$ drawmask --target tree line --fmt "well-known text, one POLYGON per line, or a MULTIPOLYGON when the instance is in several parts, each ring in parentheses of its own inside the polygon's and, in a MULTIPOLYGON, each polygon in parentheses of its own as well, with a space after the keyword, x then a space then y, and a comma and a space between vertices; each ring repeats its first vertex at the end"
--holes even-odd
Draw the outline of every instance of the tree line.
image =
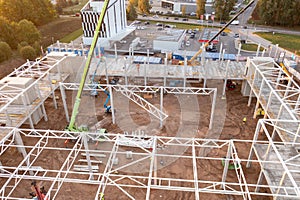
POLYGON ((300 7, 300 1, 298 0, 283 0, 285 1, 279 0, 259 0, 257 8, 258 10, 259 16, 261 21, 267 25, 291 26, 293 26, 300 25, 300 17, 299 13, 300 7))
POLYGON ((129 0, 126 11, 127 15, 127 19, 129 20, 133 20, 137 18, 137 15, 138 13, 143 14, 149 14, 152 7, 151 6, 149 0, 129 0))
POLYGON ((37 26, 49 23, 51 21, 57 17, 57 15, 54 7, 49 0, 10 0, 8 1, 0 1, 0 62, 1 62, 10 58, 12 54, 12 50, 17 50, 20 55, 24 58, 29 59, 33 59, 39 54, 40 50, 40 45, 41 35, 39 31, 36 27, 37 26))

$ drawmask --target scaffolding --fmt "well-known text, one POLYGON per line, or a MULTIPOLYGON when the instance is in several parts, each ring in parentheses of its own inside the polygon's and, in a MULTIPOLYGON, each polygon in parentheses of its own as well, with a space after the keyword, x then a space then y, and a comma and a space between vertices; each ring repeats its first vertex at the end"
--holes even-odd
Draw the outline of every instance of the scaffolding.
MULTIPOLYGON (((60 198, 62 188, 67 184, 78 184, 78 187, 95 185, 96 189, 92 195, 94 199, 98 199, 100 193, 106 194, 107 190, 121 191, 120 197, 126 197, 130 199, 138 199, 137 194, 130 192, 130 188, 139 189, 145 195, 142 199, 149 199, 155 195, 157 190, 192 193, 195 199, 201 199, 201 194, 207 193, 212 194, 240 196, 244 199, 251 199, 257 195, 273 197, 278 199, 285 198, 299 198, 299 156, 297 149, 300 147, 299 143, 294 144, 281 142, 274 142, 271 135, 272 131, 281 128, 275 126, 276 120, 259 120, 253 141, 232 139, 226 140, 153 136, 123 135, 107 133, 100 136, 96 133, 75 133, 62 131, 22 129, 15 128, 9 129, 9 133, 1 141, 0 158, 8 151, 17 148, 20 153, 15 156, 18 161, 13 165, 6 166, 7 160, 1 159, 2 163, 1 167, 0 180, 4 182, 0 190, 1 198, 6 199, 21 199, 20 188, 23 180, 30 180, 43 181, 48 189, 47 198, 52 199, 60 198), (221 165, 222 159, 225 163, 225 167, 217 173, 213 180, 209 180, 202 174, 201 164, 208 162, 221 165), (258 163, 261 167, 261 171, 257 179, 257 183, 248 183, 245 173, 245 166, 250 167, 250 163, 258 163), (43 157, 45 151, 54 153, 58 151, 61 152, 61 162, 55 167, 46 162, 40 162, 48 158, 43 157), (190 163, 193 169, 191 172, 186 171, 186 177, 176 176, 176 171, 172 172, 174 163, 190 163), (236 146, 252 144, 248 159, 239 158, 236 146), (200 156, 199 152, 204 148, 209 148, 219 152, 218 156, 200 156), (66 148, 62 146, 66 139, 75 141, 66 148), (229 173, 228 168, 230 163, 234 163, 235 169, 229 173), (102 143, 96 148, 92 148, 99 139, 102 143), (136 174, 135 169, 142 167, 141 174, 136 174), (35 141, 35 143, 28 144, 23 142, 23 137, 27 141, 35 141), (261 135, 265 135, 267 140, 258 140, 261 135), (267 180, 267 184, 262 183, 263 174, 267 180), (147 146, 140 141, 148 141, 147 146), (97 161, 103 167, 96 166, 97 161), (270 193, 264 190, 271 189, 270 193), (88 165, 82 165, 83 161, 88 165), (129 151, 127 147, 131 147, 129 151)), ((281 122, 289 125, 293 123, 299 124, 299 121, 292 121, 286 120, 281 122)))
POLYGON ((69 74, 62 72, 60 63, 64 61, 67 57, 63 55, 58 56, 46 56, 35 61, 28 61, 1 80, 0 87, 0 121, 2 126, 15 127, 19 127, 28 120, 31 128, 40 120, 38 119, 32 120, 35 114, 43 116, 47 122, 47 116, 44 104, 45 100, 49 97, 52 97, 55 108, 57 107, 57 104, 55 96, 55 91, 59 86, 59 82, 65 81, 69 74), (24 87, 15 86, 21 82, 24 82, 24 87))
MULTIPOLYGON (((35 62, 27 62, 7 77, 34 78, 33 82, 25 89, 12 86, 5 83, 1 86, 0 106, 1 119, 6 126, 0 128, 0 199, 26 199, 28 183, 33 180, 43 182, 48 191, 46 197, 52 200, 66 198, 64 190, 72 186, 76 190, 81 190, 86 185, 89 191, 88 197, 80 196, 76 198, 100 199, 102 193, 111 198, 138 199, 164 198, 164 194, 159 191, 167 191, 171 194, 189 194, 192 199, 204 199, 206 194, 215 195, 219 198, 235 196, 241 199, 254 199, 266 197, 277 199, 300 199, 300 160, 299 155, 300 143, 299 139, 300 125, 299 117, 300 89, 297 83, 288 75, 270 58, 258 58, 249 59, 236 79, 246 79, 247 83, 242 86, 250 90, 248 103, 250 105, 254 95, 257 99, 253 117, 256 117, 256 112, 260 106, 265 112, 264 119, 259 120, 252 140, 245 140, 233 139, 229 140, 176 137, 152 136, 141 134, 121 134, 89 132, 75 132, 52 130, 36 130, 31 122, 31 129, 20 129, 20 125, 29 119, 35 108, 27 104, 25 92, 34 89, 38 97, 37 106, 42 106, 45 121, 47 116, 43 106, 45 99, 51 96, 56 107, 55 90, 59 87, 67 121, 69 120, 66 98, 66 90, 78 90, 79 84, 64 82, 69 75, 60 64, 67 58, 63 56, 49 56, 35 62), (15 101, 25 102, 18 109, 21 115, 25 116, 18 122, 12 112, 15 101), (259 173, 251 178, 247 176, 251 167, 260 168, 259 173), (246 156, 238 151, 238 146, 250 146, 246 156), (209 148, 214 154, 201 155, 201 151, 209 148), (203 168, 207 162, 216 168, 203 168), (212 171, 215 177, 205 175, 212 171), (66 145, 65 140, 72 141, 66 145), (190 166, 190 170, 187 169, 186 164, 190 166), (234 170, 228 170, 230 165, 234 170), (140 191, 135 193, 133 189, 140 191)), ((98 84, 96 90, 94 84, 85 84, 84 91, 109 91, 112 110, 112 119, 115 124, 114 101, 114 92, 119 92, 151 114, 162 123, 168 116, 163 109, 164 99, 163 94, 203 95, 211 97, 212 103, 209 129, 212 125, 217 94, 217 88, 180 87, 167 87, 167 68, 163 68, 164 73, 161 77, 164 81, 163 86, 150 86, 146 84, 142 86, 126 84, 122 85, 98 84), (142 98, 139 94, 158 94, 160 105, 156 106, 142 98)), ((235 79, 231 74, 230 62, 223 64, 222 80, 235 79)), ((101 76, 115 76, 105 71, 101 76)), ((138 73, 135 68, 131 68, 134 77, 138 73)), ((121 72, 121 78, 131 74, 121 72)), ((192 78, 184 75, 176 78, 192 78)), ((188 68, 180 66, 183 71, 188 68)), ((210 78, 208 75, 200 78, 210 78)), ((108 70, 106 63, 104 70, 108 70)), ((150 77, 145 76, 145 81, 150 77)))
MULTIPOLYGON (((285 74, 281 67, 271 58, 255 58, 251 60, 249 59, 246 66, 247 77, 247 81, 251 89, 249 97, 248 105, 250 105, 254 94, 257 100, 254 112, 254 117, 256 117, 256 111, 260 106, 264 109, 265 113, 264 118, 275 119, 279 120, 276 124, 281 123, 280 120, 299 120, 300 115, 300 111, 299 107, 300 103, 300 88, 298 84, 287 74, 285 74)), ((288 131, 281 131, 279 135, 283 141, 290 142, 296 142, 299 134, 300 128, 300 124, 295 123, 287 127, 283 127, 288 131)))
MULTIPOLYGON (((160 121, 160 125, 161 127, 163 122, 168 116, 163 111, 163 103, 164 103, 163 99, 164 94, 176 94, 195 95, 210 96, 212 100, 211 112, 209 129, 213 128, 212 127, 215 107, 217 95, 217 88, 207 88, 185 87, 175 87, 153 86, 149 86, 127 85, 116 85, 98 84, 96 89, 94 84, 85 84, 84 91, 97 91, 101 92, 105 91, 109 91, 110 95, 110 101, 112 108, 111 107, 112 113, 112 120, 115 124, 115 117, 113 97, 113 92, 111 91, 116 91, 121 93, 135 103, 144 109, 149 113, 155 117, 160 121), (146 94, 144 93, 151 94, 159 94, 160 100, 160 108, 158 108, 147 101, 142 97, 137 94, 146 94)), ((66 102, 66 95, 65 90, 78 90, 80 84, 74 83, 60 83, 60 88, 64 106, 67 121, 69 121, 69 115, 66 102)))

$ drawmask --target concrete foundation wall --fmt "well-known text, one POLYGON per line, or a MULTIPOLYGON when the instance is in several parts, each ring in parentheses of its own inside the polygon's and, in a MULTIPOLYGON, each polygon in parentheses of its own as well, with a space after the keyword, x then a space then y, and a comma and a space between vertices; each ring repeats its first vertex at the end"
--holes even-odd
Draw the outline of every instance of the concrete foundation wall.
MULTIPOLYGON (((6 77, 0 80, 0 87, 5 86, 0 90, 3 91, 10 91, 14 90, 17 91, 19 87, 19 89, 24 89, 29 87, 34 81, 34 79, 33 78, 15 77, 6 77), (11 88, 13 87, 17 89, 15 89, 11 88)), ((12 104, 13 105, 24 105, 24 101, 26 105, 28 105, 32 104, 33 101, 38 98, 38 95, 34 86, 30 88, 24 93, 24 99, 23 101, 22 97, 17 98, 12 104)))
POLYGON ((243 96, 250 96, 250 94, 251 88, 247 81, 248 80, 243 80, 242 83, 241 92, 243 96))
MULTIPOLYGON (((66 82, 73 82, 78 73, 78 69, 79 70, 81 66, 85 64, 85 57, 81 56, 78 56, 74 57, 68 57, 65 59, 60 63, 59 64, 59 68, 61 73, 69 74, 69 76, 66 82)), ((58 73, 58 71, 57 67, 50 72, 52 73, 58 73)))
MULTIPOLYGON (((41 106, 37 108, 36 111, 35 110, 31 116, 32 120, 34 125, 37 125, 40 120, 42 119, 43 115, 42 111, 41 106)), ((27 120, 26 119, 25 124, 30 124, 29 120, 27 120)))

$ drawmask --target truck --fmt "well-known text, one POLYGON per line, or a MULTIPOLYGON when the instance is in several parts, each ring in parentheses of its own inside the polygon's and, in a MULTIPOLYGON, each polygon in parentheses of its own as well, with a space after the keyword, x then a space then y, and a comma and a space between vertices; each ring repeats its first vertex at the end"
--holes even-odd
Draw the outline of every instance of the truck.
POLYGON ((239 20, 235 20, 233 21, 232 21, 231 25, 239 25, 239 20))

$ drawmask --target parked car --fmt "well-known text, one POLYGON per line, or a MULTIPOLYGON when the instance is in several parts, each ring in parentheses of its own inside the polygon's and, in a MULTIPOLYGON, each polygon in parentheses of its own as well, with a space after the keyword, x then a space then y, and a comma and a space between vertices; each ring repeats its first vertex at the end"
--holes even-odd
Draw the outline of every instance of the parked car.
POLYGON ((208 45, 210 46, 206 47, 206 51, 209 52, 217 52, 217 49, 215 45, 208 45))
POLYGON ((182 21, 188 21, 188 18, 183 18, 182 21))
POLYGON ((149 25, 150 23, 151 22, 147 21, 143 23, 146 25, 149 25))
POLYGON ((190 38, 195 38, 195 34, 193 32, 190 36, 190 38))
POLYGON ((161 23, 156 23, 156 26, 163 26, 163 24, 161 23))
POLYGON ((237 32, 234 36, 234 38, 239 38, 239 34, 237 32))
POLYGON ((179 20, 179 18, 177 17, 175 17, 174 20, 179 20))
POLYGON ((185 45, 188 46, 190 46, 190 41, 186 41, 185 45))
POLYGON ((222 36, 227 36, 227 33, 226 32, 222 32, 221 35, 222 36))
POLYGON ((196 16, 196 13, 195 12, 191 12, 190 15, 191 16, 196 16))

